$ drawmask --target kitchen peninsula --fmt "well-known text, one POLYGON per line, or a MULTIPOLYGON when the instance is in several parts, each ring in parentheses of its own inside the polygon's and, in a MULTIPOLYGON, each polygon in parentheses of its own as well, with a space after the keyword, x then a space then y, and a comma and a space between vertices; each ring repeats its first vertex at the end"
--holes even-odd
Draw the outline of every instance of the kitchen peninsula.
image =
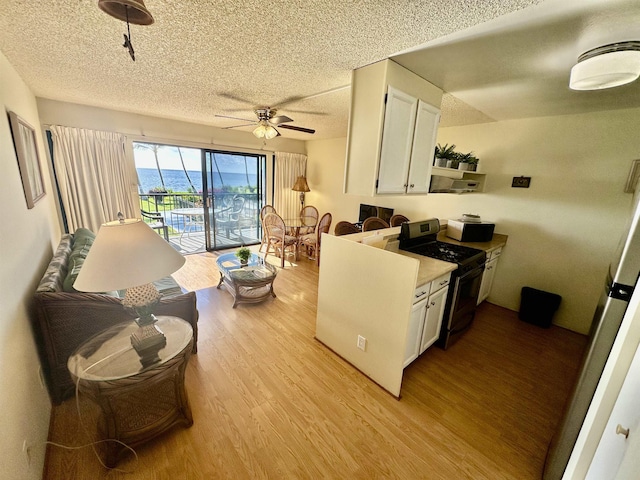
MULTIPOLYGON (((450 275, 458 266, 454 264, 396 249, 400 227, 386 229, 341 236, 324 235, 323 240, 323 253, 319 279, 316 330, 316 338, 396 397, 400 396, 403 372, 416 329, 414 325, 416 297, 436 292, 440 297, 446 292, 450 275), (372 239, 386 248, 377 248, 368 244, 372 239)), ((496 235, 495 241, 489 242, 482 249, 498 249, 506 243, 506 236, 496 235)), ((423 328, 439 331, 442 313, 441 309, 438 324, 429 326, 429 314, 423 328)), ((418 334, 424 333, 421 327, 418 334)))

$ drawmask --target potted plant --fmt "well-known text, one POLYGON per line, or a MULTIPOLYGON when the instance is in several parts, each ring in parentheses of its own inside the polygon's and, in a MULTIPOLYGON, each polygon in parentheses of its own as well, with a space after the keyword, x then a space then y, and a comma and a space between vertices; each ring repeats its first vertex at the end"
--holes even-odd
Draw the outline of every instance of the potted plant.
POLYGON ((240 260, 241 265, 245 266, 247 265, 252 253, 251 252, 249 248, 245 247, 241 247, 235 252, 235 256, 240 260))
POLYGON ((456 145, 451 145, 445 144, 445 147, 438 144, 435 149, 435 163, 434 163, 436 167, 446 167, 449 160, 453 159, 456 154, 454 150, 456 145))
POLYGON ((459 161, 460 163, 461 154, 457 152, 453 152, 451 158, 447 160, 447 168, 456 169, 458 169, 459 161))
POLYGON ((147 192, 151 195, 150 196, 154 198, 156 204, 163 204, 164 198, 164 197, 168 192, 168 191, 165 187, 161 187, 157 186, 152 188, 147 192))
POLYGON ((459 159, 458 157, 459 162, 458 167, 459 170, 463 170, 465 171, 470 170, 470 159, 472 156, 472 152, 464 154, 459 154, 459 159))
POLYGON ((469 166, 469 171, 476 171, 478 163, 479 163, 479 159, 471 154, 471 155, 468 160, 469 166))

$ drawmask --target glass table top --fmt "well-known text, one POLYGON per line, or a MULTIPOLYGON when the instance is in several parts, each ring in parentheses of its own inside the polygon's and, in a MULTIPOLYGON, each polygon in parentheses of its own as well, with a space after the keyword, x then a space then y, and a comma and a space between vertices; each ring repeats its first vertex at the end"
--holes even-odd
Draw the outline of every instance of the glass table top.
POLYGON ((253 252, 246 266, 241 265, 240 260, 236 257, 234 253, 229 253, 218 256, 216 263, 222 274, 227 276, 234 280, 242 280, 246 281, 255 280, 268 279, 274 277, 277 273, 275 268, 270 265, 265 263, 263 258, 253 252))
POLYGON ((192 327, 188 322, 177 317, 165 316, 157 316, 157 321, 154 325, 162 331, 166 338, 166 346, 158 351, 159 360, 145 368, 140 361, 140 357, 131 344, 131 334, 137 331, 139 327, 134 321, 118 324, 93 337, 80 346, 68 360, 68 367, 70 372, 82 380, 97 381, 115 380, 130 377, 139 373, 148 368, 154 368, 170 360, 180 353, 189 343, 193 335, 192 327))

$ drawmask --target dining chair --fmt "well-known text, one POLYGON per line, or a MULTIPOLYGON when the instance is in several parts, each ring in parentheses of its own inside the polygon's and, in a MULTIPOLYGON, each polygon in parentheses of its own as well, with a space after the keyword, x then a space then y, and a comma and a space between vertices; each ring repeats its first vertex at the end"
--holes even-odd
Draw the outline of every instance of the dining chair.
POLYGON ((267 240, 266 238, 267 248, 265 254, 265 260, 268 255, 272 246, 273 246, 276 254, 280 251, 281 263, 281 267, 284 268, 284 262, 287 248, 293 248, 295 256, 297 259, 298 241, 297 237, 286 234, 286 228, 283 219, 276 213, 267 213, 264 218, 263 223, 263 227, 266 232, 267 240))
POLYGON ((260 246, 258 250, 260 253, 262 250, 262 248, 267 242, 266 230, 263 223, 265 217, 267 213, 277 213, 275 208, 271 205, 264 205, 260 211, 260 220, 262 225, 262 237, 260 246))
POLYGON ((299 235, 302 235, 314 233, 318 224, 319 213, 316 207, 310 205, 302 208, 300 215, 301 219, 305 219, 305 226, 299 228, 299 235))
POLYGON ((362 226, 362 230, 363 232, 380 229, 389 228, 389 224, 381 218, 377 217, 370 217, 365 219, 362 226))
POLYGON ((349 234, 358 233, 361 231, 357 226, 352 223, 345 221, 339 221, 336 225, 333 233, 337 236, 345 235, 349 234))
POLYGON ((391 227, 394 227, 399 226, 403 223, 411 221, 405 216, 400 214, 394 214, 390 219, 389 223, 391 227))
POLYGON ((315 258, 318 266, 320 266, 321 237, 323 233, 328 233, 332 221, 332 217, 331 213, 325 213, 319 221, 315 232, 301 236, 299 245, 306 249, 307 257, 312 259, 315 258))

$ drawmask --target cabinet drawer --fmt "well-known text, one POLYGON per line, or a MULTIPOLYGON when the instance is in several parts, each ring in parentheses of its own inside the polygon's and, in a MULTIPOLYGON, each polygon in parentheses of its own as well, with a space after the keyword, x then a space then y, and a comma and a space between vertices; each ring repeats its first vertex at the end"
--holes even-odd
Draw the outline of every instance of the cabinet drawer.
POLYGON ((426 284, 420 286, 415 289, 414 294, 413 300, 413 304, 415 304, 421 300, 427 298, 430 292, 430 288, 431 284, 430 283, 426 283, 426 284))
POLYGON ((450 284, 450 279, 451 273, 447 273, 435 279, 434 279, 431 285, 431 291, 430 293, 432 294, 445 287, 450 284))
POLYGON ((491 260, 500 256, 502 251, 502 246, 491 251, 489 255, 488 256, 487 261, 491 260))

